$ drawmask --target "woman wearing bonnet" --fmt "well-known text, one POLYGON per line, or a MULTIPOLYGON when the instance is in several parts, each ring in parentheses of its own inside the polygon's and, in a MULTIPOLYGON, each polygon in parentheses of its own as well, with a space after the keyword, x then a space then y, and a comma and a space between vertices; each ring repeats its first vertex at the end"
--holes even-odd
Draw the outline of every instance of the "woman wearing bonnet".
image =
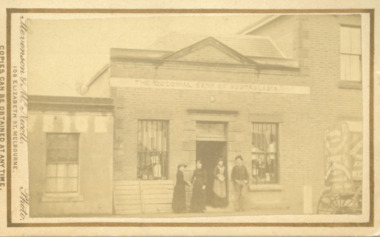
POLYGON ((178 169, 176 177, 176 183, 174 189, 173 195, 172 206, 173 211, 177 213, 186 212, 186 192, 185 187, 186 185, 190 186, 191 184, 187 181, 184 179, 184 175, 183 172, 186 167, 186 165, 180 164, 179 166, 178 164, 178 169))

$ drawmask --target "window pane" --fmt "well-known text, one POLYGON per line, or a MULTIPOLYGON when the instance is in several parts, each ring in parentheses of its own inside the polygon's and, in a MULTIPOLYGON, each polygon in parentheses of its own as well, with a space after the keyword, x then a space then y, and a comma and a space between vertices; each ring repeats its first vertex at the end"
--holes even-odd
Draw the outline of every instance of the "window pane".
POLYGON ((352 55, 350 57, 350 80, 353 81, 361 81, 361 63, 360 56, 352 55))
POLYGON ((57 165, 53 164, 49 164, 51 165, 47 165, 47 169, 46 173, 47 177, 56 177, 57 175, 57 165))
POLYGON ((154 178, 158 178, 162 177, 162 165, 161 157, 158 155, 153 155, 149 158, 151 158, 152 172, 154 178))
POLYGON ((46 177, 47 175, 46 184, 46 188, 48 192, 70 192, 75 191, 78 189, 73 187, 78 183, 77 176, 78 178, 78 164, 77 164, 79 156, 78 157, 79 143, 79 134, 74 134, 56 133, 54 134, 47 134, 47 156, 46 177), (73 177, 74 181, 67 178, 68 177, 73 177), (49 177, 57 177, 53 179, 49 177))
POLYGON ((66 164, 58 164, 57 167, 57 177, 66 177, 67 175, 67 169, 66 164))
POLYGON ((63 178, 58 178, 56 179, 57 183, 56 188, 56 192, 64 192, 65 190, 65 183, 64 185, 65 181, 64 183, 65 179, 63 178))
POLYGON ((351 51, 351 42, 350 29, 349 27, 341 26, 340 29, 340 52, 343 53, 350 53, 351 51))
POLYGON ((264 134, 260 133, 253 133, 252 138, 252 146, 253 144, 252 151, 255 152, 265 152, 266 149, 265 144, 265 139, 264 134))
POLYGON ((158 179, 167 178, 167 163, 166 159, 167 155, 166 150, 167 152, 168 136, 168 121, 152 120, 148 121, 144 120, 140 120, 138 123, 138 165, 137 163, 138 170, 137 174, 138 178, 143 179, 158 179))
POLYGON ((152 122, 151 125, 151 150, 153 151, 157 151, 156 143, 157 141, 157 133, 156 128, 157 130, 156 122, 152 122))
POLYGON ((142 124, 143 128, 142 126, 143 132, 143 146, 144 150, 148 150, 148 142, 149 144, 148 139, 149 139, 148 130, 148 125, 146 121, 143 121, 142 124))
POLYGON ((340 58, 340 70, 341 74, 340 79, 343 80, 350 80, 350 55, 341 55, 340 58))
POLYGON ((152 141, 152 131, 151 126, 152 128, 152 123, 153 122, 149 121, 145 124, 147 124, 146 128, 147 130, 147 142, 146 146, 147 144, 147 149, 150 151, 152 151, 152 145, 151 147, 152 141))
POLYGON ((142 121, 139 121, 138 124, 138 150, 141 151, 143 150, 143 138, 142 133, 143 135, 142 126, 142 121))
POLYGON ((351 54, 355 54, 360 55, 361 53, 361 32, 360 28, 352 27, 351 29, 350 27, 351 33, 350 35, 351 39, 351 51, 350 49, 351 54))
POLYGON ((56 179, 54 178, 47 178, 46 183, 47 181, 46 186, 47 193, 48 192, 56 192, 56 179))
POLYGON ((76 178, 69 178, 65 180, 66 184, 66 186, 65 191, 68 192, 76 192, 78 188, 78 183, 76 178))
POLYGON ((68 177, 77 177, 78 175, 78 165, 76 164, 71 164, 69 165, 68 166, 68 177))
POLYGON ((277 142, 273 141, 269 144, 268 149, 267 151, 271 153, 277 152, 276 151, 276 143, 277 142))
POLYGON ((265 180, 265 175, 266 163, 265 156, 264 154, 260 154, 259 157, 258 163, 259 169, 259 177, 261 182, 265 181, 264 178, 265 180))
POLYGON ((341 80, 350 81, 357 81, 357 82, 361 81, 361 30, 359 27, 341 26, 340 31, 340 49, 341 54, 340 61, 340 76, 341 80))
POLYGON ((277 152, 277 128, 276 124, 271 124, 270 127, 271 125, 270 132, 270 139, 269 143, 268 152, 273 153, 277 152))
POLYGON ((278 131, 277 124, 273 123, 252 123, 252 147, 251 149, 252 153, 251 157, 252 161, 252 175, 254 182, 259 183, 274 183, 278 182, 277 177, 277 159, 278 131))
POLYGON ((162 134, 163 132, 162 137, 162 152, 166 152, 167 151, 168 141, 168 122, 162 122, 162 134))
POLYGON ((159 122, 158 124, 157 122, 157 147, 158 151, 164 151, 162 144, 163 135, 162 128, 163 130, 162 123, 163 122, 159 122))

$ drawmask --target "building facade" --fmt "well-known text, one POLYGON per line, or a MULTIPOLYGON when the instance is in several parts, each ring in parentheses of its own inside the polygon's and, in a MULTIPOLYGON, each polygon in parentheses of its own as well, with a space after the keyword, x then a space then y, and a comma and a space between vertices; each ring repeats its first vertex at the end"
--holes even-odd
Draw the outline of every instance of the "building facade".
MULTIPOLYGON (((85 168, 91 165, 92 173, 104 173, 95 194, 90 194, 96 189, 85 188, 75 191, 83 197, 73 209, 70 202, 47 202, 42 190, 48 191, 50 177, 46 174, 50 166, 50 149, 55 149, 48 139, 61 139, 59 133, 78 133, 75 122, 82 112, 71 112, 64 125, 59 125, 61 111, 45 130, 45 124, 34 125, 29 139, 43 145, 31 145, 29 154, 32 167, 46 163, 46 171, 39 174, 31 174, 31 199, 36 210, 46 206, 44 214, 36 211, 36 215, 53 215, 55 208, 67 208, 64 214, 99 214, 103 213, 125 214, 170 212, 172 191, 178 164, 186 164, 185 179, 190 180, 197 160, 201 160, 207 173, 211 175, 218 159, 222 158, 227 165, 229 206, 219 211, 233 211, 234 191, 230 176, 237 154, 242 156, 250 178, 245 204, 247 211, 264 210, 268 213, 315 213, 318 201, 324 189, 325 161, 324 131, 340 121, 348 121, 351 127, 360 127, 362 116, 360 16, 325 16, 283 16, 266 18, 240 35, 226 37, 194 36, 171 34, 157 41, 152 49, 111 49, 109 65, 102 69, 99 75, 106 73, 106 77, 95 77, 82 87, 81 93, 85 95, 98 80, 109 80, 110 98, 106 107, 98 99, 92 107, 107 109, 100 112, 87 111, 88 126, 83 135, 63 136, 70 144, 89 145, 89 151, 78 152, 79 168, 78 183, 86 183, 90 171, 85 168), (105 126, 104 133, 96 133, 96 125, 105 126), (101 152, 92 148, 102 144, 101 152), (39 157, 46 150, 47 157, 39 157), (86 136, 91 136, 91 140, 84 141, 86 136), (98 159, 91 158, 87 152, 98 159)), ((29 111, 39 120, 45 121, 47 110, 38 109, 29 111)), ((205 187, 207 193, 212 191, 212 177, 205 187)), ((72 186, 66 184, 60 188, 52 186, 52 190, 64 190, 72 186)), ((74 146, 66 149, 80 149, 74 146)), ((188 188, 188 198, 192 194, 188 188)))
POLYGON ((113 181, 113 164, 112 160, 113 154, 113 104, 112 99, 104 98, 84 98, 40 96, 29 96, 28 115, 28 139, 30 199, 30 215, 34 217, 55 216, 77 216, 91 213, 101 215, 112 213, 113 209, 113 181))

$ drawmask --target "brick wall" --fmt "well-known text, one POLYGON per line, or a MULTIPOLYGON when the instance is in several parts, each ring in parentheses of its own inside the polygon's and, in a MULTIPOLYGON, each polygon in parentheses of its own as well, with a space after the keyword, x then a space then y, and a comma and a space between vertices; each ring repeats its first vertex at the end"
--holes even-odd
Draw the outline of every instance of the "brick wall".
MULTIPOLYGON (((297 49, 301 66, 299 72, 282 71, 274 70, 257 72, 253 69, 236 69, 170 65, 158 66, 135 62, 115 63, 111 64, 111 76, 117 77, 144 78, 156 80, 175 80, 208 81, 242 83, 309 86, 311 93, 307 95, 212 91, 178 90, 171 89, 113 88, 113 94, 116 99, 115 126, 115 179, 136 179, 137 141, 137 119, 162 119, 169 120, 169 144, 170 167, 169 178, 174 180, 177 164, 184 163, 189 165, 185 176, 189 179, 194 168, 196 155, 196 146, 195 127, 196 121, 223 121, 228 123, 227 153, 228 159, 228 168, 230 172, 234 164, 234 157, 240 153, 245 159, 245 163, 250 172, 251 124, 257 116, 267 116, 267 122, 280 121, 279 128, 279 185, 272 189, 253 189, 248 194, 247 205, 252 208, 267 207, 282 208, 289 213, 303 213, 303 192, 305 185, 312 188, 313 210, 315 211, 318 200, 324 188, 324 142, 323 138, 325 129, 342 120, 361 120, 362 100, 361 90, 339 88, 339 25, 342 19, 331 16, 307 16, 286 21, 297 39, 291 40, 292 47, 297 49), (207 110, 238 111, 236 114, 198 114, 190 113, 188 109, 207 110)), ((279 22, 272 26, 270 31, 287 29, 279 22)))
MULTIPOLYGON (((313 205, 314 211, 324 187, 323 174, 324 176, 324 147, 323 134, 325 129, 342 120, 362 120, 362 91, 359 89, 345 89, 340 87, 340 63, 339 59, 340 39, 340 33, 339 28, 340 24, 356 25, 360 25, 360 16, 328 16, 295 16, 282 17, 252 33, 253 34, 264 35, 272 37, 275 42, 282 42, 291 41, 298 53, 298 59, 300 63, 300 76, 304 81, 311 86, 311 93, 309 99, 309 104, 305 112, 300 119, 311 137, 306 139, 310 141, 299 148, 304 150, 304 161, 308 164, 302 168, 305 175, 304 180, 300 180, 296 178, 290 178, 289 182, 294 183, 294 191, 299 195, 303 184, 312 185, 313 195, 313 205), (284 41, 282 36, 284 31, 293 32, 294 39, 284 41)), ((291 170, 293 166, 285 167, 282 166, 282 172, 286 172, 291 170)), ((278 44, 282 47, 290 47, 290 45, 284 45, 278 44)), ((302 164, 302 162, 297 162, 297 166, 302 164)), ((296 136, 301 137, 303 133, 301 133, 296 136)), ((294 131, 288 131, 294 134, 294 131)))
MULTIPOLYGON (((339 28, 342 23, 358 22, 358 17, 354 16, 350 17, 322 16, 314 16, 312 17, 301 17, 300 40, 301 50, 307 55, 301 59, 303 67, 307 68, 312 87, 311 100, 312 109, 309 110, 309 122, 315 130, 316 136, 322 138, 324 130, 339 121, 344 120, 362 120, 362 91, 358 89, 345 89, 339 87, 340 79, 340 62, 339 58, 340 40, 340 32, 339 28)), ((318 139, 313 146, 309 145, 308 149, 312 154, 310 157, 310 176, 307 177, 313 185, 314 189, 314 203, 316 203, 324 187, 323 182, 321 178, 324 173, 324 164, 321 160, 321 156, 324 144, 322 139, 318 139)))
MULTIPOLYGON (((228 123, 228 144, 227 148, 228 164, 228 170, 233 169, 235 155, 241 154, 245 159, 245 163, 251 173, 250 153, 251 147, 251 124, 255 115, 282 115, 282 120, 280 127, 280 183, 283 187, 282 191, 276 191, 276 195, 270 195, 274 202, 281 202, 281 207, 296 206, 293 187, 294 180, 301 182, 307 175, 305 171, 308 163, 305 161, 303 148, 310 142, 310 127, 307 122, 307 112, 310 102, 310 95, 280 94, 250 93, 244 92, 204 91, 185 90, 117 88, 114 91, 116 107, 115 118, 115 139, 117 146, 115 150, 115 179, 136 179, 137 165, 137 119, 162 119, 169 120, 170 137, 170 167, 169 178, 174 179, 177 165, 182 162, 189 165, 186 178, 190 179, 195 164, 196 148, 195 127, 196 121, 223 121, 228 123), (237 111, 237 114, 197 114, 189 113, 188 109, 207 110, 224 110, 237 111), (211 95, 216 101, 211 101, 211 95), (296 136, 293 131, 299 131, 296 136), (295 149, 298 145, 299 149, 295 149)), ((164 68, 137 70, 137 76, 133 76, 133 67, 125 66, 124 71, 117 70, 118 74, 126 73, 130 77, 162 79, 181 80, 198 80, 213 81, 276 84, 282 85, 286 84, 308 86, 307 81, 296 73, 278 72, 263 72, 258 79, 252 79, 249 73, 241 72, 229 73, 214 71, 190 70, 185 72, 178 69, 164 68)), ((252 206, 262 199, 257 192, 249 192, 248 204, 252 206)))

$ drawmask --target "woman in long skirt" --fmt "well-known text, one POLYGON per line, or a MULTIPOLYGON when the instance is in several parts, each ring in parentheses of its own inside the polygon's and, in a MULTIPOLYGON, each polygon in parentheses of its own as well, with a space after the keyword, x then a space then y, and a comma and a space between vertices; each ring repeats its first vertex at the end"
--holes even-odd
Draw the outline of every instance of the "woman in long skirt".
POLYGON ((213 201, 212 203, 214 207, 224 207, 228 205, 227 192, 226 177, 227 179, 227 170, 222 159, 220 159, 217 165, 214 170, 213 195, 213 201))
POLYGON ((177 213, 184 212, 186 211, 186 192, 185 187, 186 185, 190 185, 185 179, 184 181, 184 176, 183 172, 186 167, 186 165, 179 165, 176 177, 176 184, 174 188, 172 203, 172 207, 173 211, 177 213))
POLYGON ((206 202, 205 197, 206 193, 205 192, 206 187, 207 179, 206 171, 202 168, 202 164, 200 160, 198 160, 196 166, 196 168, 193 175, 192 180, 193 187, 192 194, 190 209, 195 212, 204 212, 205 210, 205 206, 206 202))

